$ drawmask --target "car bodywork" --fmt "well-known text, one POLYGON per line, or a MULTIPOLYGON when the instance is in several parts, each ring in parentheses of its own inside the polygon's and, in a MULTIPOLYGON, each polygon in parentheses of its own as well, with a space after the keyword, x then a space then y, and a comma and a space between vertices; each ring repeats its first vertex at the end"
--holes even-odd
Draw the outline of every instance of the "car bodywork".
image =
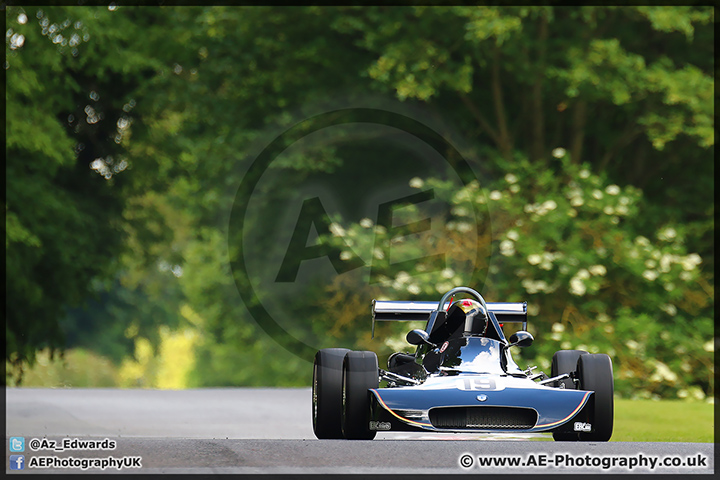
POLYGON ((522 323, 522 331, 527 327, 527 307, 525 303, 485 303, 480 294, 466 287, 458 287, 445 294, 440 302, 393 302, 373 301, 373 334, 375 321, 426 320, 427 341, 419 345, 413 359, 388 370, 380 370, 380 378, 386 380, 388 387, 370 389, 370 430, 382 431, 502 432, 592 432, 594 420, 592 412, 593 390, 566 389, 560 380, 571 378, 567 373, 550 379, 544 374, 533 374, 531 369, 523 371, 514 362, 510 353, 511 342, 504 335, 502 324, 510 322, 522 323), (472 294, 481 300, 487 315, 487 330, 481 335, 468 334, 463 325, 465 318, 463 312, 447 311, 453 295, 464 292, 472 294))

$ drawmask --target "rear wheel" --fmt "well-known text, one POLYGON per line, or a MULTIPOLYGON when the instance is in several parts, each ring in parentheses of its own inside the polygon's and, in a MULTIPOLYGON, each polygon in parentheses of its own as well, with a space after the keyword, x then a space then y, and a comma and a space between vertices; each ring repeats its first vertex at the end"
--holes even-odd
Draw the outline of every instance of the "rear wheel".
POLYGON ((592 422, 593 432, 589 433, 580 433, 578 438, 582 441, 608 441, 612 436, 614 417, 614 386, 612 362, 609 356, 605 354, 588 354, 580 357, 578 364, 578 370, 580 381, 580 389, 594 391, 591 401, 592 422))
MULTIPOLYGON (((566 373, 570 374, 577 372, 578 363, 580 356, 589 354, 585 351, 581 350, 562 350, 557 352, 553 355, 551 369, 551 378, 566 373)), ((574 432, 553 432, 553 437, 555 441, 579 441, 579 435, 574 432)), ((567 389, 577 389, 577 387, 571 378, 557 381, 558 386, 562 385, 567 389)))
POLYGON ((318 439, 343 439, 341 426, 342 408, 342 372, 344 356, 351 350, 341 348, 331 348, 318 351, 315 357, 313 368, 312 397, 313 430, 318 439))
POLYGON ((368 389, 379 387, 378 363, 376 353, 368 351, 348 352, 344 360, 342 375, 342 398, 343 402, 342 425, 342 431, 346 439, 361 439, 372 440, 376 435, 376 431, 369 429, 370 413, 370 393, 368 389))

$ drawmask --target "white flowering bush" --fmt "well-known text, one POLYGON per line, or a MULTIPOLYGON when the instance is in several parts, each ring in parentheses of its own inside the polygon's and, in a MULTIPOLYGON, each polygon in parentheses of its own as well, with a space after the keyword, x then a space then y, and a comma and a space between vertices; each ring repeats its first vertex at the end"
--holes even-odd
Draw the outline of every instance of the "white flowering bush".
POLYGON ((494 254, 485 291, 500 299, 527 299, 532 315, 530 321, 538 340, 535 346, 521 353, 544 367, 555 350, 575 348, 610 354, 614 361, 617 393, 627 397, 706 398, 714 394, 713 373, 713 277, 699 268, 703 261, 699 254, 685 251, 686 230, 680 225, 654 223, 644 214, 642 192, 632 186, 615 185, 592 173, 587 166, 575 165, 560 151, 561 171, 555 172, 523 160, 517 162, 503 180, 493 186, 495 201, 488 195, 487 202, 493 227, 494 254))
MULTIPOLYGON (((710 398, 714 395, 714 330, 713 326, 714 292, 712 269, 702 269, 703 257, 685 249, 685 239, 689 229, 646 216, 641 191, 631 185, 621 186, 606 181, 585 166, 571 163, 562 149, 553 152, 561 167, 556 171, 522 159, 506 167, 505 176, 485 186, 474 182, 460 189, 447 181, 413 179, 409 185, 420 190, 432 188, 436 197, 448 203, 449 215, 435 221, 443 226, 440 233, 386 239, 395 257, 422 258, 443 250, 446 264, 442 270, 423 271, 422 263, 394 271, 390 262, 384 262, 376 287, 384 298, 433 300, 453 286, 466 285, 479 289, 488 301, 528 301, 529 328, 536 337, 534 346, 516 352, 518 360, 549 371, 552 354, 559 349, 582 349, 594 353, 608 353, 613 359, 617 393, 623 397, 710 398), (488 251, 486 263, 478 263, 475 252, 488 251), (486 269, 479 275, 468 268, 486 269), (483 278, 484 284, 469 284, 483 278)), ((339 245, 348 240, 367 248, 385 244, 374 235, 371 219, 349 226, 345 235, 336 237, 339 245)), ((428 213, 416 208, 407 208, 405 222, 426 218, 428 213)), ((404 332, 403 326, 396 326, 398 339, 404 332)), ((372 255, 382 259, 382 247, 372 255)))

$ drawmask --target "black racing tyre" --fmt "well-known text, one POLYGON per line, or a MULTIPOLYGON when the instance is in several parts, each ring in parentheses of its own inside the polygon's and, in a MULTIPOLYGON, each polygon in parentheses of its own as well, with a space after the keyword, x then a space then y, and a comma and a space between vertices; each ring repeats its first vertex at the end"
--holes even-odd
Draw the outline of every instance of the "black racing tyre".
POLYGON ((329 348, 318 351, 315 357, 313 368, 312 395, 312 406, 313 429, 317 439, 344 439, 341 428, 342 408, 342 372, 344 356, 351 350, 342 348, 329 348))
POLYGON ((589 433, 580 433, 578 438, 582 441, 607 441, 612 437, 614 417, 614 384, 612 363, 610 357, 605 354, 587 354, 580 357, 578 364, 578 370, 580 381, 580 389, 594 391, 591 401, 591 413, 593 432, 589 433))
MULTIPOLYGON (((562 374, 576 372, 577 370, 578 361, 581 355, 587 354, 588 352, 581 350, 562 350, 557 352, 553 355, 551 367, 551 378, 562 374)), ((557 382, 558 385, 563 384, 565 389, 578 389, 572 380, 573 379, 564 379, 557 382)))
POLYGON ((376 431, 369 429, 369 425, 371 409, 369 388, 379 388, 379 374, 377 357, 374 352, 366 351, 348 352, 345 356, 342 373, 343 399, 342 430, 345 439, 359 439, 372 440, 376 435, 376 431))
MULTIPOLYGON (((579 359, 581 355, 587 355, 588 352, 581 350, 562 350, 557 352, 553 355, 551 367, 551 377, 566 373, 576 372, 579 359)), ((574 432, 553 432, 553 439, 556 441, 579 441, 579 435, 574 432)), ((557 382, 557 384, 563 384, 565 389, 578 389, 572 379, 565 379, 557 382)))

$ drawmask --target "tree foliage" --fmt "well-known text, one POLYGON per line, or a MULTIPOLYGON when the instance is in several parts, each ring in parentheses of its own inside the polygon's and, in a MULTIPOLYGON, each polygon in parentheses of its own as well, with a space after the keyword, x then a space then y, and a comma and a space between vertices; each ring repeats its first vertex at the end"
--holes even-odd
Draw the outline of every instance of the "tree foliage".
MULTIPOLYGON (((712 318, 714 283, 714 105, 714 10, 703 6, 554 6, 188 7, 6 7, 6 140, 7 358, 16 372, 42 348, 85 347, 119 362, 135 351, 134 375, 159 375, 147 358, 147 345, 162 347, 168 328, 192 329, 196 360, 187 376, 188 385, 306 384, 308 363, 282 348, 258 326, 239 297, 230 266, 239 245, 228 224, 235 195, 260 149, 291 127, 312 132, 324 125, 317 113, 346 105, 389 110, 393 102, 440 119, 440 135, 462 138, 461 153, 474 169, 461 188, 443 172, 423 170, 412 149, 399 148, 387 130, 337 128, 300 149, 280 142, 272 173, 275 183, 260 185, 268 204, 248 215, 247 226, 260 238, 275 239, 244 253, 251 258, 285 254, 277 219, 287 219, 289 202, 303 201, 309 185, 324 185, 337 203, 325 242, 342 258, 364 257, 366 266, 310 286, 305 297, 291 302, 295 330, 317 345, 376 349, 378 341, 369 338, 367 308, 370 298, 404 295, 434 299, 443 288, 484 277, 483 292, 491 300, 527 299, 537 310, 537 333, 549 332, 554 343, 538 341, 537 362, 568 342, 615 353, 619 368, 618 391, 680 396, 696 390, 712 394, 712 318), (446 210, 429 210, 425 204, 393 208, 391 218, 406 223, 429 220, 442 228, 403 237, 387 226, 367 195, 368 185, 387 189, 415 178, 446 210), (412 271, 389 257, 422 258, 449 251, 440 270, 412 271), (469 252, 487 252, 480 263, 469 252)), ((376 335, 390 335, 384 353, 398 347, 396 326, 383 325, 376 335)), ((461 159, 433 144, 454 168, 461 159)))
MULTIPOLYGON (((488 205, 488 213, 481 216, 485 231, 476 241, 491 243, 493 254, 487 267, 489 275, 482 291, 488 301, 528 301, 529 327, 538 341, 532 347, 514 354, 547 370, 552 353, 561 349, 581 349, 596 353, 609 353, 616 367, 616 389, 620 394, 635 397, 681 396, 713 391, 713 288, 699 266, 707 262, 698 254, 687 250, 685 239, 689 231, 682 225, 664 221, 649 238, 640 233, 637 219, 645 214, 647 203, 640 190, 632 186, 622 188, 591 172, 588 165, 572 164, 565 152, 556 152, 561 157, 557 171, 519 157, 506 168, 507 174, 481 190, 475 185, 460 189, 435 180, 413 180, 418 189, 432 189, 452 206, 452 216, 446 220, 444 237, 459 244, 475 228, 474 205, 488 205)), ((428 275, 419 268, 384 275, 383 294, 391 298, 417 299, 438 297, 460 282, 466 269, 454 267, 461 258, 457 258, 439 275, 428 275)), ((354 245, 362 245, 375 235, 369 225, 354 224, 334 241, 343 246, 350 237, 354 245)), ((429 252, 445 247, 422 238, 396 244, 393 249, 429 252)), ((385 343, 395 348, 407 329, 400 330, 399 335, 385 343)), ((467 253, 467 249, 450 249, 451 254, 467 253)), ((411 216, 424 217, 424 213, 416 212, 411 216)))
MULTIPOLYGON (((15 372, 20 372, 24 361, 32 363, 36 350, 48 347, 51 353, 64 347, 66 330, 59 325, 62 320, 72 324, 67 318, 68 309, 81 306, 108 289, 104 285, 118 270, 122 253, 126 251, 127 229, 133 227, 132 219, 126 220, 127 200, 132 191, 126 170, 131 166, 126 150, 134 105, 133 90, 153 72, 154 58, 144 53, 140 39, 122 33, 142 27, 148 16, 118 15, 106 8, 32 8, 8 7, 6 45, 7 162, 6 221, 7 274, 8 278, 6 317, 7 358, 15 372)), ((114 317, 94 313, 90 328, 77 321, 82 333, 118 328, 114 317)), ((109 343, 118 343, 114 336, 109 343)))

